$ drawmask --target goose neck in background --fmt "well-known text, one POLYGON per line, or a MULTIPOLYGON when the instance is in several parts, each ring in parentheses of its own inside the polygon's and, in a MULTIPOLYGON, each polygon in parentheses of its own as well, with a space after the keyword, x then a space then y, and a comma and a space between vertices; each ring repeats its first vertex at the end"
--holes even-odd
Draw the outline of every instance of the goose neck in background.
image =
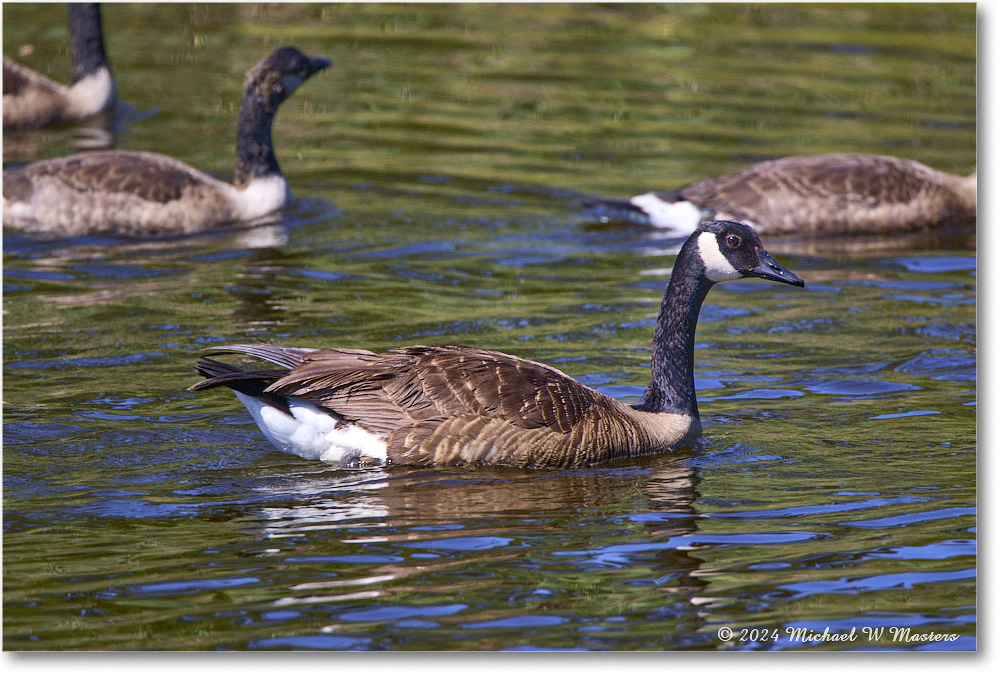
POLYGON ((71 81, 75 83, 103 68, 109 68, 103 38, 99 4, 93 3, 70 3, 67 7, 67 14, 70 31, 70 53, 73 71, 71 81))
POLYGON ((271 98, 253 86, 248 85, 243 96, 237 132, 237 163, 235 175, 235 183, 238 188, 246 187, 253 179, 282 173, 273 150, 271 132, 272 124, 277 105, 271 102, 271 98))

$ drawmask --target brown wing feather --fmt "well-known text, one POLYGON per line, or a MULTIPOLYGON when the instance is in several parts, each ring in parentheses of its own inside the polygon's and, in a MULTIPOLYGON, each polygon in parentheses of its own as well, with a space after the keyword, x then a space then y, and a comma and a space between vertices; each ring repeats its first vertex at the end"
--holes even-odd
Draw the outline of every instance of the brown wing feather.
POLYGON ((943 175, 917 162, 896 157, 852 154, 833 154, 812 156, 792 156, 757 164, 737 173, 697 182, 665 195, 675 199, 682 198, 715 211, 716 217, 749 220, 764 232, 829 230, 838 228, 848 231, 877 230, 880 224, 914 228, 933 224, 963 209, 954 194, 954 186, 945 182, 943 175))
POLYGON ((383 354, 354 350, 321 350, 305 355, 302 364, 269 387, 269 391, 284 395, 303 397, 335 410, 349 420, 356 420, 373 431, 388 434, 399 427, 448 418, 480 418, 502 420, 521 429, 545 428, 561 433, 569 432, 602 395, 577 382, 554 368, 497 352, 452 346, 429 347, 413 346, 383 354))
POLYGON ((446 465, 500 465, 530 467, 561 467, 580 466, 656 452, 683 443, 692 433, 691 419, 680 415, 663 415, 661 419, 644 419, 626 406, 593 392, 591 408, 566 433, 547 426, 527 428, 510 419, 465 415, 427 420, 399 428, 387 437, 389 457, 400 463, 446 465))
POLYGON ((2 194, 4 198, 12 202, 24 201, 28 201, 33 191, 33 184, 31 178, 22 170, 17 170, 13 171, 4 171, 3 176, 2 194))
POLYGON ((841 155, 793 156, 757 164, 737 173, 694 183, 682 189, 684 196, 695 201, 703 200, 719 209, 733 208, 738 205, 750 210, 767 201, 769 195, 781 194, 785 197, 841 199, 887 203, 909 203, 929 185, 933 183, 934 172, 915 162, 895 157, 845 154, 841 155))
POLYGON ((2 92, 4 96, 18 96, 31 89, 50 94, 65 94, 66 87, 10 59, 3 57, 2 92))
MULTIPOLYGON (((20 169, 5 173, 5 181, 16 177, 19 185, 32 182, 45 177, 56 178, 75 191, 83 192, 128 193, 149 201, 165 203, 181 198, 185 189, 199 185, 204 179, 198 172, 168 157, 151 153, 137 153, 125 151, 107 151, 82 153, 63 158, 34 163, 20 169)), ((23 194, 11 195, 24 199, 23 194)))
POLYGON ((3 61, 3 124, 5 129, 14 130, 27 129, 52 123, 60 119, 68 102, 69 88, 5 57, 3 61))

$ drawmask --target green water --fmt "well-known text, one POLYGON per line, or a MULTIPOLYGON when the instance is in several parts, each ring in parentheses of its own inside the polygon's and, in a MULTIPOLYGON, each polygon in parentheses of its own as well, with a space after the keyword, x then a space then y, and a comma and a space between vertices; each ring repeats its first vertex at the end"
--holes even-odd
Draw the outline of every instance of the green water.
MULTIPOLYGON (((577 205, 586 195, 626 196, 730 171, 782 154, 845 151, 896 154, 960 174, 976 166, 976 19, 974 5, 106 5, 106 41, 124 103, 115 147, 165 152, 219 176, 232 175, 236 106, 246 70, 274 47, 288 42, 334 61, 284 105, 275 123, 276 151, 297 198, 276 226, 180 240, 132 242, 106 239, 39 241, 4 232, 4 650, 233 649, 571 649, 644 650, 974 649, 976 645, 976 256, 974 232, 915 241, 764 241, 806 283, 805 290, 749 281, 720 286, 709 295, 699 326, 695 373, 706 436, 698 451, 582 470, 412 469, 342 470, 275 452, 230 394, 188 392, 196 349, 238 340, 383 349, 414 343, 467 343, 544 361, 611 395, 631 401, 646 387, 653 320, 678 241, 637 224, 593 222, 577 205), (846 644, 794 642, 793 628, 859 634, 846 644), (874 629, 906 628, 958 637, 906 643, 874 629)), ((68 78, 63 6, 4 4, 4 52, 56 78, 68 78)), ((4 164, 70 152, 79 141, 74 129, 4 137, 4 164)))

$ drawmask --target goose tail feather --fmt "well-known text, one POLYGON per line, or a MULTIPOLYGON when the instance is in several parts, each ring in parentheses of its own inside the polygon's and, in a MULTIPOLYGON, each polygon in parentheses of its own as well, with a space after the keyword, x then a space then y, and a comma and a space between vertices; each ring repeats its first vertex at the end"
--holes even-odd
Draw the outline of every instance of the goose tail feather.
POLYGON ((235 366, 209 358, 200 358, 193 367, 196 373, 207 378, 188 387, 189 391, 200 391, 223 386, 262 402, 290 415, 288 401, 283 397, 267 392, 265 388, 284 375, 286 371, 253 371, 243 370, 235 366))
POLYGON ((623 211, 635 213, 644 213, 640 208, 633 204, 630 200, 626 199, 595 197, 581 198, 581 204, 583 208, 590 209, 623 211))
POLYGON ((288 347, 266 344, 233 344, 205 349, 205 355, 216 355, 240 353, 267 361, 291 370, 300 365, 304 356, 316 350, 312 349, 288 347))

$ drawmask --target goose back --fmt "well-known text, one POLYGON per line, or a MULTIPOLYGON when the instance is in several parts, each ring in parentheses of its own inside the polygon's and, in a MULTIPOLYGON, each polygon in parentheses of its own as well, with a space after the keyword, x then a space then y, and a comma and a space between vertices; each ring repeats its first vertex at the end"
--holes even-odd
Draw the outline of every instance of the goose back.
POLYGON ((762 234, 829 235, 870 235, 920 231, 941 226, 975 225, 977 212, 977 173, 964 177, 938 171, 912 160, 888 156, 857 154, 829 154, 785 157, 756 164, 733 174, 698 181, 677 189, 642 194, 628 199, 591 198, 583 200, 584 206, 615 211, 687 236, 701 223, 714 219, 745 221, 762 234))
POLYGON ((153 153, 122 151, 96 151, 40 162, 3 173, 4 223, 29 233, 57 236, 77 236, 110 232, 126 236, 154 236, 162 234, 185 234, 199 231, 205 221, 228 222, 238 219, 239 214, 234 207, 233 187, 169 157, 153 153))
POLYGON ((18 130, 49 125, 60 120, 66 103, 67 91, 66 87, 4 56, 3 61, 3 127, 7 130, 18 130))
POLYGON ((705 218, 747 221, 763 234, 790 233, 815 235, 834 231, 845 233, 875 233, 888 230, 918 230, 944 223, 959 225, 974 223, 976 218, 975 177, 967 179, 937 171, 915 161, 895 157, 849 154, 788 157, 761 163, 734 174, 697 182, 675 191, 657 194, 663 201, 674 202, 682 199, 698 205, 705 211, 705 218))

